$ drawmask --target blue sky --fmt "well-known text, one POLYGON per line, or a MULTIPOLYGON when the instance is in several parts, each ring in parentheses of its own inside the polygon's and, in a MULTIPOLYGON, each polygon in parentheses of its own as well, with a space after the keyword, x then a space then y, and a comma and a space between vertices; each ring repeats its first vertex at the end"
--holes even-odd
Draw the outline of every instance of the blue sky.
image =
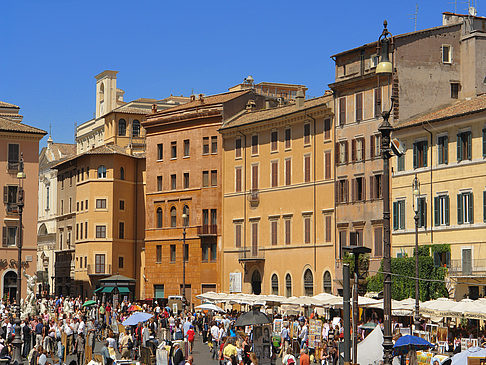
MULTIPOLYGON (((117 86, 125 91, 125 101, 142 97, 163 98, 171 94, 189 96, 192 90, 208 94, 223 92, 250 74, 259 81, 298 83, 308 85, 310 97, 322 95, 334 76, 334 65, 330 55, 377 39, 382 29, 382 22, 386 18, 394 35, 414 30, 412 15, 418 2, 417 30, 440 25, 442 11, 454 11, 454 2, 446 0, 398 1, 340 1, 234 0, 216 1, 96 0, 3 0, 0 18, 0 33, 2 37, 0 48, 0 100, 20 105, 25 123, 48 130, 51 123, 54 142, 73 142, 74 122, 81 123, 93 117, 95 98, 95 75, 106 69, 119 70, 117 86)), ((465 13, 465 1, 457 0, 457 12, 465 13)), ((483 15, 480 8, 477 15, 483 15)))

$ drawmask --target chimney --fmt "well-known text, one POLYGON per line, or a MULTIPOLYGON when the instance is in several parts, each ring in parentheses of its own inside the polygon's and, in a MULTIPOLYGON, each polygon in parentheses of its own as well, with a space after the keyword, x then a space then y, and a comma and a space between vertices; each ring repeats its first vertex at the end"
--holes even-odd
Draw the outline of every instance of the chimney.
POLYGON ((190 99, 191 97, 191 101, 195 101, 196 98, 194 94, 191 94, 190 99))
POLYGON ((47 141, 47 148, 50 149, 53 143, 53 140, 50 134, 49 137, 47 141))
POLYGON ((247 104, 246 106, 246 110, 249 112, 255 110, 256 108, 256 104, 254 100, 252 99, 250 99, 247 104))
POLYGON ((157 113, 157 104, 154 103, 152 106, 152 112, 153 114, 157 113))
POLYGON ((270 100, 266 100, 265 103, 265 109, 270 109, 271 107, 270 100))
POLYGON ((204 103, 204 94, 199 94, 199 101, 202 103, 204 103))
POLYGON ((297 91, 296 98, 296 104, 297 108, 302 108, 304 105, 304 93, 302 89, 300 89, 297 91))

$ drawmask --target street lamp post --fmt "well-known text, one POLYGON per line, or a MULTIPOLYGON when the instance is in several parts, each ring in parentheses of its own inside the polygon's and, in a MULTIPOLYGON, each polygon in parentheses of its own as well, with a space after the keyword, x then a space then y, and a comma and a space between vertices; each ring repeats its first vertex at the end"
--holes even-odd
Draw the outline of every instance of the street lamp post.
POLYGON ((22 346, 20 321, 21 313, 21 309, 20 305, 21 299, 21 287, 22 265, 22 259, 23 217, 24 200, 23 181, 26 176, 24 170, 23 155, 21 152, 17 177, 18 181, 18 204, 17 202, 19 218, 19 236, 17 244, 18 251, 17 272, 16 312, 16 317, 14 323, 15 327, 15 337, 12 343, 14 347, 13 356, 13 362, 19 364, 21 363, 21 348, 22 346))
MULTIPOLYGON (((383 361, 384 365, 391 365, 393 357, 392 353, 393 347, 391 325, 391 250, 390 223, 390 188, 389 181, 390 177, 389 166, 389 161, 391 156, 390 137, 393 128, 389 122, 390 113, 393 107, 393 99, 392 97, 390 110, 382 112, 383 121, 380 125, 378 129, 381 134, 381 150, 383 162, 383 242, 384 249, 383 262, 384 290, 383 288, 384 300, 384 336, 383 346, 384 350, 383 361)), ((384 22, 384 29, 377 42, 380 56, 380 61, 375 71, 378 76, 382 75, 390 77, 393 72, 393 66, 389 59, 389 54, 392 43, 392 35, 388 32, 386 19, 384 22)))
POLYGON ((415 227, 415 315, 414 320, 415 330, 418 331, 420 327, 419 304, 419 252, 418 235, 419 215, 419 211, 418 200, 420 193, 420 183, 418 179, 416 173, 412 184, 413 194, 413 204, 415 227))
POLYGON ((183 280, 182 286, 183 284, 182 293, 183 308, 185 311, 186 301, 186 293, 185 272, 185 268, 186 254, 185 256, 186 248, 186 227, 187 223, 188 215, 185 211, 182 215, 183 221, 183 242, 182 253, 183 271, 183 275, 182 282, 183 280))

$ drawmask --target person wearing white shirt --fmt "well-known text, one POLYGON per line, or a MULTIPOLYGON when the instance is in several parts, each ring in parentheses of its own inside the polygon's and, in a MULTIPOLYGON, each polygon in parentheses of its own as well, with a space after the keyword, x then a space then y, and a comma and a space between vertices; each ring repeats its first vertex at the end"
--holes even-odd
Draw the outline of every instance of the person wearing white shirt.
POLYGON ((216 356, 219 351, 219 329, 215 322, 214 322, 210 330, 213 345, 212 350, 212 359, 215 359, 216 356))

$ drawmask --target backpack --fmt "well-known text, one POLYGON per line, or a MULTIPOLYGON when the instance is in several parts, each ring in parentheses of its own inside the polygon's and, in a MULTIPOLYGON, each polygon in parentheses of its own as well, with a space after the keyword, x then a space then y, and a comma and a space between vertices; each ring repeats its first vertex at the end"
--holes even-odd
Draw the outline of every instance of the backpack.
POLYGON ((132 342, 131 338, 129 338, 127 344, 127 349, 131 350, 132 348, 133 350, 133 340, 132 342))

